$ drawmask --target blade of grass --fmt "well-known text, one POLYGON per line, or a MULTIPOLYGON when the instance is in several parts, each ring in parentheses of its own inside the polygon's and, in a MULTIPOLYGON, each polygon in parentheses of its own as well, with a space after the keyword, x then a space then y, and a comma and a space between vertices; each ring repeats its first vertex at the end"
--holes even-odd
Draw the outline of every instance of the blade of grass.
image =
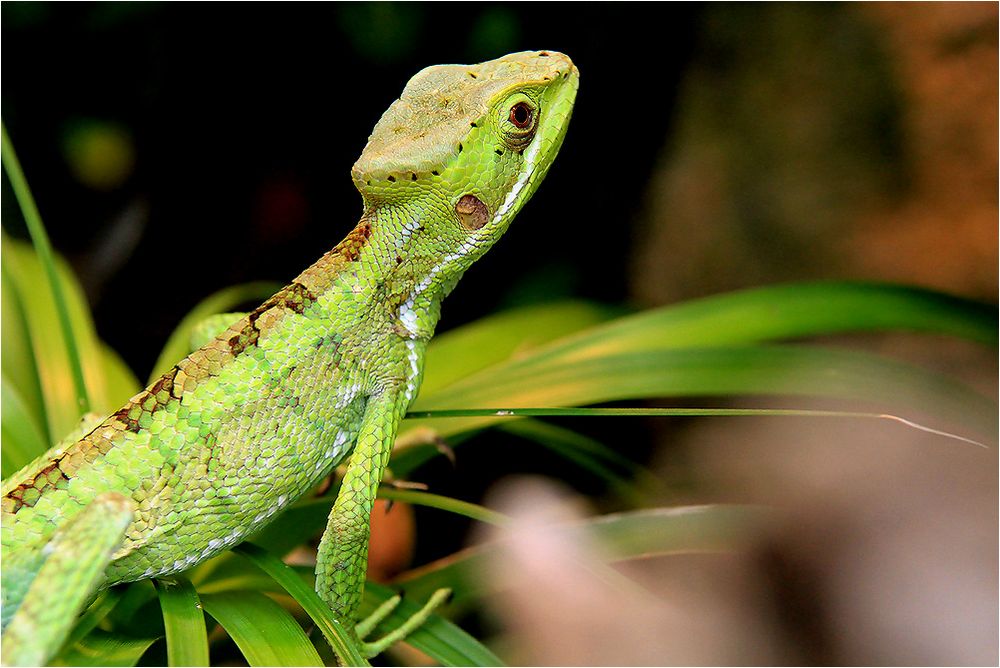
MULTIPOLYGON (((668 395, 799 394, 902 404, 944 417, 968 416, 970 407, 981 413, 993 412, 995 404, 967 387, 942 376, 879 356, 844 350, 797 346, 757 346, 753 347, 654 351, 643 354, 626 354, 582 361, 554 360, 532 369, 529 374, 544 386, 538 394, 553 396, 602 395, 609 400, 665 391, 668 395), (594 385, 604 381, 609 387, 603 390, 594 385)), ((503 375, 501 391, 510 392, 523 378, 523 370, 503 375)), ((498 390, 492 389, 478 394, 496 394, 498 390)), ((531 389, 520 394, 532 395, 531 389)))
MULTIPOLYGON (((320 531, 325 524, 336 495, 334 491, 323 496, 299 502, 284 512, 280 521, 273 522, 249 538, 250 542, 263 548, 270 554, 277 556, 284 555, 320 531)), ((451 498, 414 490, 399 490, 383 485, 377 494, 381 498, 388 499, 436 508, 468 517, 474 520, 490 523, 502 523, 504 518, 485 507, 451 498)), ((207 572, 198 576, 208 579, 207 572)))
POLYGON ((505 525, 509 520, 501 514, 479 505, 431 493, 415 490, 395 489, 383 486, 378 491, 379 498, 429 507, 464 516, 474 520, 496 525, 505 525))
POLYGON ((0 134, 2 134, 2 162, 25 220, 26 225, 44 271, 55 307, 62 337, 68 359, 76 397, 76 407, 80 414, 88 412, 92 407, 84 376, 80 352, 73 331, 63 287, 57 274, 53 252, 39 212, 4 124, 0 124, 0 134))
POLYGON ((250 666, 322 666, 323 662, 307 636, 292 615, 270 598, 256 591, 230 591, 221 593, 202 595, 202 602, 205 609, 226 631, 237 645, 250 666))
MULTIPOLYGON (((77 403, 74 386, 70 380, 74 362, 68 356, 64 345, 57 310, 45 280, 45 273, 37 254, 29 245, 0 234, 0 248, 5 280, 9 280, 20 301, 29 306, 24 313, 37 385, 41 390, 49 442, 56 443, 77 426, 82 413, 77 403)), ((111 410, 114 406, 108 402, 103 351, 82 289, 69 267, 61 258, 55 257, 56 270, 63 288, 76 347, 79 352, 92 409, 98 413, 111 410)), ((14 373, 19 364, 4 357, 3 363, 4 372, 14 373)), ((8 334, 5 325, 4 338, 8 334)))
POLYGON ((259 546, 248 543, 243 543, 232 550, 265 572, 281 585, 298 603, 317 625, 341 661, 350 666, 365 666, 369 665, 350 635, 333 615, 329 608, 312 589, 308 587, 292 569, 259 546))
POLYGON ((85 637, 58 657, 51 665, 72 666, 117 666, 126 667, 135 666, 149 648, 159 638, 136 638, 120 634, 114 634, 96 630, 85 637))
POLYGON ((873 355, 837 349, 787 345, 629 352, 582 359, 557 358, 541 360, 530 366, 520 363, 469 378, 414 405, 414 412, 463 405, 482 405, 487 397, 494 406, 498 396, 520 399, 500 404, 523 406, 550 405, 563 406, 655 396, 770 395, 788 394, 831 397, 903 404, 944 417, 965 416, 970 408, 990 412, 994 405, 987 398, 947 378, 910 365, 873 355))
POLYGON ((38 369, 35 360, 28 323, 28 317, 6 260, 6 244, 5 235, 0 232, 0 246, 3 246, 3 260, 0 264, 0 281, 2 317, 3 329, 0 338, 0 367, 4 376, 20 392, 26 408, 33 419, 34 424, 40 428, 43 442, 47 444, 55 443, 57 439, 49 434, 45 408, 45 402, 38 369))
MULTIPOLYGON (((652 397, 761 395, 817 396, 866 402, 877 406, 879 412, 899 414, 902 407, 992 438, 995 431, 996 404, 963 385, 910 365, 863 353, 815 347, 771 345, 705 349, 660 350, 598 354, 585 358, 557 355, 532 356, 531 365, 524 360, 499 365, 473 375, 415 403, 414 413, 460 406, 567 406, 652 397)), ((499 418, 471 417, 442 420, 407 420, 406 428, 429 428, 444 437, 491 425, 499 418)), ((395 454, 391 465, 395 474, 404 477, 436 452, 433 447, 415 447, 395 454)))
MULTIPOLYGON (((773 408, 630 408, 570 408, 548 407, 541 408, 459 409, 408 413, 406 417, 433 419, 487 416, 492 417, 608 417, 612 416, 625 417, 799 417, 885 420, 895 422, 917 430, 923 431, 984 448, 989 448, 985 444, 956 434, 932 428, 891 414, 855 411, 773 408)), ((506 430, 510 431, 510 426, 505 426, 506 430)))
POLYGON ((209 666, 209 654, 206 625, 203 611, 197 592, 188 580, 179 576, 174 576, 168 579, 155 579, 154 583, 161 606, 166 635, 168 664, 172 666, 209 666))
POLYGON ((0 381, 0 430, 3 446, 0 450, 0 474, 4 480, 47 450, 49 446, 45 441, 40 428, 16 388, 8 382, 6 376, 1 376, 0 381))
POLYGON ((908 331, 956 336, 969 339, 995 348, 997 344, 997 307, 920 288, 886 284, 843 282, 816 282, 770 286, 729 293, 637 313, 559 340, 537 351, 539 356, 589 357, 603 352, 726 346, 852 332, 881 331, 908 331))
POLYGON ((436 336, 426 354, 422 392, 432 393, 470 373, 526 352, 542 345, 609 320, 614 315, 620 314, 621 310, 586 302, 569 301, 518 308, 492 315, 436 336))
POLYGON ((62 651, 67 651, 97 627, 97 626, 119 602, 124 592, 119 588, 111 588, 104 591, 93 604, 88 607, 68 636, 62 651))

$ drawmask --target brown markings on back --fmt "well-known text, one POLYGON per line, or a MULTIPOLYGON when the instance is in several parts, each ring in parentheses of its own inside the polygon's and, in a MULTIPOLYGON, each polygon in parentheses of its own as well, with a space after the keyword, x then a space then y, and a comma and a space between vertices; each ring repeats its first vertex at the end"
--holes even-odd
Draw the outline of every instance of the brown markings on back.
POLYGON ((304 285, 294 282, 288 286, 274 296, 273 299, 280 297, 281 299, 280 303, 286 308, 298 314, 302 314, 305 309, 317 299, 304 285))
POLYGON ((226 330, 230 337, 226 342, 214 341, 187 357, 135 396, 83 438, 68 447, 35 471, 2 498, 3 513, 16 514, 21 508, 33 506, 45 491, 65 486, 79 469, 90 463, 119 443, 123 432, 139 433, 154 413, 173 401, 179 401, 184 392, 193 390, 202 380, 217 374, 227 362, 258 342, 260 334, 257 322, 261 315, 273 308, 286 309, 300 314, 317 299, 305 285, 295 282, 282 289, 249 314, 238 331, 226 330))
POLYGON ((120 409, 106 419, 85 436, 65 449, 9 492, 3 499, 3 511, 13 514, 25 506, 31 507, 46 491, 65 486, 78 470, 109 451, 119 441, 121 433, 126 431, 137 433, 142 429, 142 422, 171 401, 176 401, 177 397, 173 395, 174 381, 179 369, 176 365, 147 388, 133 397, 120 409), (29 488, 34 488, 40 494, 36 495, 29 488))
POLYGON ((20 484, 5 495, 2 504, 2 509, 4 513, 14 514, 23 507, 33 507, 41 497, 42 493, 47 489, 65 485, 68 481, 68 477, 59 469, 58 462, 51 462, 36 472, 32 478, 20 484))
POLYGON ((271 297, 248 315, 239 330, 232 334, 228 341, 230 351, 234 358, 250 347, 256 345, 260 335, 260 331, 257 322, 263 314, 275 308, 286 309, 298 314, 303 313, 316 299, 309 289, 301 283, 293 282, 271 297))
POLYGON ((233 357, 238 356, 248 348, 257 344, 260 332, 256 325, 256 321, 260 315, 259 309, 248 315, 240 330, 231 336, 228 342, 230 351, 233 357))
POLYGON ((130 402, 111 416, 116 419, 121 423, 125 425, 125 430, 135 433, 139 432, 140 428, 138 418, 141 413, 141 406, 130 402))
POLYGON ((361 252, 371 235, 372 231, 371 224, 364 217, 359 223, 348 235, 334 250, 337 251, 350 261, 354 262, 360 258, 361 252))

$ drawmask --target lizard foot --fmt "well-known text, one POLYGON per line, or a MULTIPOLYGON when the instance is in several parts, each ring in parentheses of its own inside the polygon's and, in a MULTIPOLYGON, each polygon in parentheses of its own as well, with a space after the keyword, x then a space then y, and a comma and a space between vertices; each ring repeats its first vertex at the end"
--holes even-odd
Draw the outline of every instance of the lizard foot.
MULTIPOLYGON (((400 626, 379 639, 369 642, 362 642, 362 651, 369 659, 376 656, 395 643, 401 640, 425 623, 435 609, 448 600, 451 595, 451 589, 443 588, 435 591, 424 606, 416 613, 411 616, 400 626)), ((363 640, 373 631, 375 627, 389 616, 402 600, 402 595, 396 595, 383 603, 370 615, 355 626, 355 631, 359 639, 363 640)))

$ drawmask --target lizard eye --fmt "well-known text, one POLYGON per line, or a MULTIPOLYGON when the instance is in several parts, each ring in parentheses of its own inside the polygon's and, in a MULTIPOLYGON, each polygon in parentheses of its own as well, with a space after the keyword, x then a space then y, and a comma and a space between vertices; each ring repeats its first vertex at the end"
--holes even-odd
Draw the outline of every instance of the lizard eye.
POLYGON ((510 109, 509 119, 517 128, 522 129, 529 127, 532 121, 533 111, 525 102, 519 102, 510 109))
POLYGON ((507 98, 503 106, 498 107, 496 112, 500 123, 500 131, 501 139, 508 149, 520 152, 528 145, 534 136, 539 124, 539 109, 532 99, 526 94, 519 92, 507 98))

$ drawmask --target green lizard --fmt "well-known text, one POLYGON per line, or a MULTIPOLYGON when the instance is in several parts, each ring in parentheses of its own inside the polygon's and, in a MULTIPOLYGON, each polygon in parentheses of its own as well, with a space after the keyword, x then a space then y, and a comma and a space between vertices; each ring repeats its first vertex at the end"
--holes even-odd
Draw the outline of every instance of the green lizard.
MULTIPOLYGON (((276 294, 178 364, 95 427, 53 448, 4 482, 2 508, 3 661, 11 665, 44 663, 57 651, 83 606, 104 586, 181 572, 239 543, 346 461, 346 473, 318 550, 316 591, 345 623, 353 619, 363 591, 371 509, 400 421, 419 389, 425 348, 438 323, 441 302, 471 264, 497 241, 546 174, 564 138, 578 86, 578 72, 567 56, 553 52, 522 52, 473 66, 432 66, 418 73, 380 119, 351 174, 365 204, 361 220, 343 241, 276 294)), ((435 596, 401 628, 363 647, 371 657, 421 624, 442 597, 435 596)))

